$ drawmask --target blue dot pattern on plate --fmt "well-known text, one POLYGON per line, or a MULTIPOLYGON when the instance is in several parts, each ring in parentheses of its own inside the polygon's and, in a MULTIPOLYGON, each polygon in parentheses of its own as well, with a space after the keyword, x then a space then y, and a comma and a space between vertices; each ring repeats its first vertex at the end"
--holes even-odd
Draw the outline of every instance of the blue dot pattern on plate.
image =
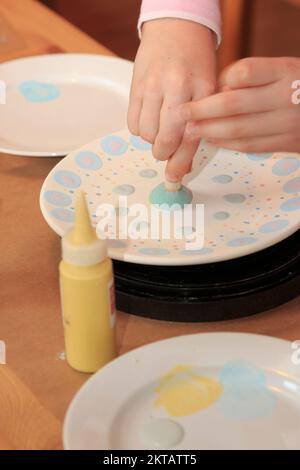
POLYGON ((272 170, 273 174, 277 175, 278 176, 287 176, 293 173, 299 169, 300 165, 300 160, 294 157, 290 157, 283 159, 279 160, 273 165, 272 170))
POLYGON ((260 161, 260 162, 270 158, 273 154, 271 153, 264 153, 260 154, 252 153, 248 153, 247 156, 249 160, 254 161, 260 161))
POLYGON ((282 204, 281 205, 281 210, 285 212, 291 212, 295 211, 300 210, 300 197, 296 197, 286 201, 282 204))
POLYGON ((243 194, 235 193, 233 194, 228 194, 223 197, 227 202, 234 204, 238 204, 243 203, 246 199, 246 198, 243 194))
POLYGON ((226 220, 230 217, 230 213, 224 211, 220 211, 215 213, 214 214, 214 218, 217 220, 221 220, 219 221, 226 220))
POLYGON ((114 249, 119 249, 126 248, 127 244, 124 241, 116 239, 110 239, 108 240, 107 241, 108 247, 114 249))
POLYGON ((169 254, 170 253, 168 249, 160 248, 151 248, 145 247, 139 249, 139 253, 149 256, 165 256, 169 254))
POLYGON ((225 175, 225 174, 223 175, 217 175, 212 178, 213 182, 221 184, 228 184, 228 183, 232 182, 233 178, 229 175, 225 175))
POLYGON ((241 237, 230 240, 227 244, 227 246, 235 248, 241 247, 254 244, 255 243, 258 241, 257 238, 249 236, 247 237, 241 237))
POLYGON ((156 177, 158 173, 157 172, 156 170, 150 169, 144 169, 139 172, 139 175, 144 178, 152 178, 156 177))
POLYGON ((38 81, 31 80, 22 82, 19 86, 20 93, 31 103, 41 103, 45 102, 52 101, 58 98, 60 94, 60 90, 56 85, 48 83, 43 83, 38 81))
POLYGON ((134 193, 135 191, 135 187, 131 185, 127 184, 121 184, 123 185, 116 186, 113 190, 113 192, 119 195, 126 196, 128 196, 134 193))
POLYGON ((296 193, 300 191, 300 176, 289 181, 284 185, 283 189, 285 193, 291 194, 296 193))
POLYGON ((151 150, 152 146, 151 144, 142 139, 138 136, 135 136, 131 135, 130 138, 130 142, 133 147, 137 149, 142 151, 146 151, 151 150))
POLYGON ((54 173, 54 180, 62 186, 71 189, 75 189, 81 186, 81 180, 79 176, 75 173, 67 170, 59 170, 54 173))
POLYGON ((128 149, 128 142, 123 138, 119 136, 113 135, 105 137, 101 140, 100 144, 103 151, 112 156, 119 156, 125 154, 128 149))
POLYGON ((269 222, 261 226, 259 229, 260 232, 263 233, 267 234, 277 232, 284 229, 285 228, 289 225, 289 222, 290 221, 286 220, 281 219, 283 220, 278 220, 269 222))
POLYGON ((50 190, 45 192, 43 196, 46 201, 51 204, 58 206, 69 206, 72 202, 72 198, 66 194, 58 191, 52 190, 50 190))
POLYGON ((213 249, 208 247, 204 247, 204 248, 196 250, 194 249, 187 249, 180 251, 180 254, 184 256, 204 255, 205 255, 209 254, 213 252, 213 249))
POLYGON ((68 209, 60 208, 56 208, 52 210, 51 211, 52 216, 56 218, 57 220, 70 223, 74 222, 75 218, 74 212, 68 209))
POLYGON ((97 170, 101 168, 102 166, 102 161, 100 157, 95 153, 90 151, 81 151, 75 155, 75 161, 80 168, 87 170, 97 170))
POLYGON ((247 421, 252 421, 264 417, 269 416, 272 412, 276 403, 276 396, 267 388, 264 371, 244 361, 233 361, 224 366, 219 375, 219 379, 223 387, 223 393, 217 404, 218 411, 224 415, 238 420, 247 421))

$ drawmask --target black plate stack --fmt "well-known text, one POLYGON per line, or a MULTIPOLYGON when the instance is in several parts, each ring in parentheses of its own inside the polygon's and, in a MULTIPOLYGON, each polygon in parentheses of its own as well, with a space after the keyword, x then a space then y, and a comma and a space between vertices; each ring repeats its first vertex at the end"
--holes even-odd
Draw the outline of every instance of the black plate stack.
POLYGON ((169 267, 145 265, 114 261, 118 309, 132 314, 160 320, 186 322, 196 322, 219 321, 247 316, 270 309, 284 303, 300 294, 300 230, 287 239, 265 250, 243 257, 228 261, 194 266, 175 266, 169 267))

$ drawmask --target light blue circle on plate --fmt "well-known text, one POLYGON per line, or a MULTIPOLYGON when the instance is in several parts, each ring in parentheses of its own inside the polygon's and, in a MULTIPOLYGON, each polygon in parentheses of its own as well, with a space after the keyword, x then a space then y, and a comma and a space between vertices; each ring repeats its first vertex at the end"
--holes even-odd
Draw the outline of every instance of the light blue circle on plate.
POLYGON ((74 222, 75 218, 75 216, 74 212, 68 209, 62 208, 55 208, 51 210, 51 212, 52 216, 58 220, 64 222, 70 222, 68 223, 74 222))
POLYGON ((265 385, 265 375, 263 370, 258 368, 250 363, 241 360, 237 360, 226 363, 221 370, 219 376, 220 382, 224 385, 233 385, 240 382, 247 383, 255 383, 259 385, 265 385))
POLYGON ((152 178, 156 177, 158 173, 157 172, 156 170, 150 169, 144 169, 139 172, 139 175, 144 178, 152 178))
POLYGON ((228 202, 234 204, 240 204, 244 202, 245 202, 246 198, 243 194, 238 193, 234 193, 232 194, 228 194, 222 197, 228 202))
POLYGON ((119 185, 113 188, 113 192, 119 195, 126 196, 128 196, 134 193, 135 192, 135 188, 133 185, 125 184, 121 184, 123 185, 119 185))
POLYGON ((72 202, 72 198, 68 195, 64 193, 58 191, 52 190, 50 190, 45 192, 43 196, 46 201, 51 204, 58 206, 69 206, 72 202))
POLYGON ((168 249, 160 248, 149 248, 145 247, 139 249, 139 253, 149 256, 165 256, 169 254, 170 253, 168 249))
POLYGON ((267 223, 261 226, 258 230, 262 233, 268 234, 266 233, 272 233, 277 232, 284 229, 285 228, 289 225, 289 221, 287 220, 279 219, 281 220, 275 220, 267 223))
POLYGON ((300 197, 294 197, 296 198, 292 198, 284 202, 280 207, 282 211, 287 212, 291 212, 295 211, 300 210, 300 197))
POLYGON ((97 170, 101 168, 103 164, 101 159, 96 153, 89 151, 80 151, 80 152, 76 154, 74 159, 78 166, 83 169, 88 170, 97 170))
POLYGON ((287 176, 297 171, 300 166, 300 159, 294 158, 296 157, 287 157, 287 158, 279 160, 273 165, 272 170, 273 174, 277 175, 278 176, 287 176))
POLYGON ((273 154, 271 153, 264 153, 260 154, 254 153, 247 153, 246 155, 249 160, 254 161, 258 161, 260 162, 270 158, 273 154))
POLYGON ((81 186, 81 180, 79 176, 75 173, 71 171, 65 170, 59 170, 55 172, 53 177, 55 181, 61 185, 62 186, 71 189, 75 189, 81 186))
POLYGON ((114 156, 118 156, 122 155, 127 151, 128 147, 128 142, 123 138, 119 136, 113 135, 111 135, 103 138, 100 143, 102 150, 108 154, 109 155, 114 156))
POLYGON ((224 211, 221 211, 214 213, 214 217, 216 220, 220 220, 221 221, 226 220, 230 217, 230 213, 224 211))
POLYGON ((213 249, 208 247, 204 247, 204 248, 196 250, 191 249, 187 249, 180 251, 180 254, 184 256, 190 256, 201 255, 205 255, 209 254, 213 252, 213 249))
POLYGON ((255 243, 258 241, 257 238, 249 236, 247 237, 241 237, 230 240, 227 244, 227 246, 235 248, 241 247, 254 244, 255 243))
POLYGON ((223 184, 227 184, 231 182, 232 182, 233 179, 232 176, 223 174, 221 175, 217 175, 212 178, 212 180, 216 183, 223 184))
POLYGON ((55 100, 59 97, 60 93, 58 86, 50 83, 45 83, 33 80, 29 80, 27 81, 23 81, 19 86, 19 91, 24 97, 28 101, 32 103, 42 103, 55 100))
POLYGON ((216 405, 219 412, 226 416, 239 420, 246 421, 252 421, 270 415, 273 410, 276 403, 276 396, 267 388, 264 371, 255 366, 242 361, 234 361, 226 364, 221 371, 219 377, 221 383, 223 387, 223 393, 216 405))
POLYGON ((109 247, 110 248, 115 249, 119 249, 126 248, 127 245, 125 241, 120 240, 116 239, 109 239, 108 238, 107 243, 109 247))
POLYGON ((300 177, 297 177, 289 181, 284 185, 283 189, 285 193, 291 194, 295 193, 300 192, 300 177))
POLYGON ((137 149, 142 151, 146 151, 151 150, 152 146, 152 145, 138 136, 131 135, 130 138, 130 142, 133 147, 137 149))

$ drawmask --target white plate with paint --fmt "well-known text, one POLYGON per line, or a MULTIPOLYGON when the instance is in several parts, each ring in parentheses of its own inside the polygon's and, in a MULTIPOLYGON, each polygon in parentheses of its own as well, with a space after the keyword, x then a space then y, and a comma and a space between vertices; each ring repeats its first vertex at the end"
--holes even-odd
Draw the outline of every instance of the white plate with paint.
POLYGON ((6 105, 0 105, 0 152, 29 156, 63 156, 100 135, 115 131, 125 125, 133 66, 131 62, 119 58, 85 54, 53 54, 15 60, 0 65, 0 78, 2 82, 1 97, 4 93, 3 82, 6 86, 6 105))
POLYGON ((77 394, 69 407, 64 424, 64 445, 66 449, 126 450, 135 449, 196 449, 200 450, 221 449, 300 449, 300 345, 265 336, 233 333, 212 333, 178 337, 151 344, 132 351, 118 358, 90 378, 77 394))
POLYGON ((133 239, 127 231, 128 239, 120 239, 124 235, 113 225, 107 228, 107 237, 112 238, 114 231, 119 239, 110 239, 108 243, 110 258, 128 262, 157 265, 189 265, 215 262, 237 258, 262 250, 288 237, 300 228, 300 158, 298 154, 266 154, 260 155, 240 153, 203 145, 199 149, 194 160, 193 171, 185 178, 184 183, 193 193, 193 211, 197 204, 204 204, 205 223, 203 248, 195 249, 197 238, 202 242, 203 225, 201 219, 197 226, 196 216, 191 220, 196 224, 177 223, 176 230, 172 227, 169 239, 152 237, 149 195, 163 180, 165 163, 153 159, 150 145, 131 135, 127 130, 98 139, 71 153, 52 170, 44 182, 40 198, 41 211, 49 225, 61 236, 70 228, 74 221, 74 206, 77 190, 86 191, 92 221, 99 228, 98 222, 103 220, 104 215, 97 215, 97 208, 102 204, 111 204, 113 208, 119 206, 119 195, 128 195, 126 200, 129 210, 136 203, 143 203, 147 213, 138 215, 138 220, 124 209, 117 211, 117 222, 121 225, 127 216, 128 224, 140 230, 140 239, 133 239))

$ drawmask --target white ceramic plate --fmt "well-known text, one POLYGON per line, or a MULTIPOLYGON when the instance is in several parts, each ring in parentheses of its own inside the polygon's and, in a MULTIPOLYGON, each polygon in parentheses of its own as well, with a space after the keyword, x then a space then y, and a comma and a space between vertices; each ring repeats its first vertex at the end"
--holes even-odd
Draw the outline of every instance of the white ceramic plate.
MULTIPOLYGON (((259 155, 238 153, 204 145, 200 147, 194 161, 193 172, 187 176, 184 182, 193 192, 193 209, 198 204, 203 203, 205 212, 204 245, 203 249, 187 249, 195 234, 199 232, 196 225, 177 227, 180 233, 184 230, 187 235, 179 240, 177 231, 171 230, 171 239, 134 239, 109 240, 109 254, 111 258, 135 263, 159 265, 188 265, 215 262, 232 259, 253 253, 268 247, 284 239, 300 228, 300 159, 298 154, 269 154, 259 155)), ((82 189, 87 193, 91 216, 95 226, 99 220, 96 211, 100 204, 107 203, 118 206, 120 192, 128 193, 128 207, 135 203, 143 203, 149 209, 149 195, 152 189, 163 181, 165 163, 154 161, 150 145, 131 135, 126 130, 94 141, 67 156, 51 172, 45 180, 41 193, 40 203, 43 214, 47 222, 59 235, 63 235, 71 226, 74 220, 74 203, 77 190, 82 189)), ((140 219, 139 223, 147 227, 150 236, 151 224, 150 210, 148 220, 140 219)), ((110 228, 106 234, 111 235, 110 228)))
POLYGON ((67 412, 64 427, 64 445, 66 449, 85 449, 109 450, 170 448, 175 449, 300 449, 300 373, 299 354, 289 342, 265 336, 233 333, 212 333, 178 337, 154 343, 127 353, 106 366, 87 381, 74 398, 67 412))
POLYGON ((0 65, 0 78, 6 85, 6 105, 0 105, 0 152, 29 156, 63 156, 100 135, 117 130, 125 125, 132 71, 132 63, 118 58, 85 54, 53 54, 15 60, 0 65))

